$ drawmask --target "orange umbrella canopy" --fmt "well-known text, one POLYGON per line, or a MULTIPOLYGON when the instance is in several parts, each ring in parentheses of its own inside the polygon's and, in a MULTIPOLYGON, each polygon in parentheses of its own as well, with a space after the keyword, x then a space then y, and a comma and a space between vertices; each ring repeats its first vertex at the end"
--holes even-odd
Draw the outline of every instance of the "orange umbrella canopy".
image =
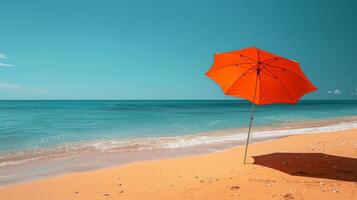
POLYGON ((317 88, 310 82, 301 69, 298 62, 285 58, 254 47, 223 53, 215 53, 214 63, 206 75, 215 81, 222 89, 226 95, 244 98, 257 105, 271 104, 276 103, 296 104, 303 95, 316 90, 317 88))

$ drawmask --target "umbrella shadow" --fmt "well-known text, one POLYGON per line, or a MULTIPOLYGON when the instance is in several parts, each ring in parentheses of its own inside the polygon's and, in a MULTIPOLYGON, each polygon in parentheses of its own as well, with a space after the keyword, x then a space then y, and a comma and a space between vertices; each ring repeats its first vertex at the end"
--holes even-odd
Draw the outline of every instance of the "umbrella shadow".
POLYGON ((263 166, 278 170, 285 173, 295 176, 302 176, 306 177, 323 178, 344 181, 357 182, 357 159, 355 158, 343 157, 319 153, 273 153, 269 154, 257 156, 253 156, 254 160, 254 164, 263 166))

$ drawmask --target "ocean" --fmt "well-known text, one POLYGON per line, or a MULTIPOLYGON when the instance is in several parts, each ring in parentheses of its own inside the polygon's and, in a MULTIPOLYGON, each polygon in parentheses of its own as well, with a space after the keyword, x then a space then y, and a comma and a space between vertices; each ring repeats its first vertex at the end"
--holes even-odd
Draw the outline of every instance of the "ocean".
MULTIPOLYGON (((151 151, 181 149, 188 148, 201 147, 199 152, 215 151, 240 144, 246 139, 246 135, 251 105, 249 102, 241 100, 72 100, 39 101, 0 101, 0 184, 21 181, 20 177, 34 178, 66 171, 66 166, 47 171, 38 170, 30 175, 24 176, 35 167, 40 167, 44 160, 57 160, 51 165, 65 163, 77 159, 77 164, 84 158, 94 154, 97 159, 106 153, 116 153, 118 159, 109 163, 103 161, 101 165, 93 164, 93 168, 122 163, 118 154, 151 151), (216 144, 230 144, 225 146, 218 148, 216 144), (206 145, 206 149, 202 148, 206 145)), ((357 128, 357 101, 330 101, 306 100, 294 105, 269 105, 256 107, 253 125, 253 142, 255 141, 295 134, 340 130, 351 128, 357 128)), ((124 158, 124 163, 136 160, 155 159, 156 154, 146 157, 144 153, 135 159, 124 158)), ((87 162, 85 168, 82 161, 82 166, 75 169, 92 169, 91 162, 87 162)))

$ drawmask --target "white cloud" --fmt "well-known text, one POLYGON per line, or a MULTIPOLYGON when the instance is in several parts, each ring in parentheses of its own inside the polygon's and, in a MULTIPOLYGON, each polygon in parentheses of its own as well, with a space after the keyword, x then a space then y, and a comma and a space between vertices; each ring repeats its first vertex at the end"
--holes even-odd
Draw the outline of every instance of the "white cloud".
POLYGON ((15 65, 3 63, 0 63, 0 67, 11 67, 15 65))
POLYGON ((0 59, 6 59, 7 57, 4 53, 0 53, 0 59))
MULTIPOLYGON (((1 63, 0 61, 0 67, 11 67, 15 65, 5 63, 1 63)), ((4 53, 0 53, 0 59, 6 59, 7 57, 4 53)))
POLYGON ((343 93, 339 90, 335 90, 334 93, 335 94, 341 94, 343 93))
POLYGON ((47 93, 48 91, 48 90, 41 88, 28 88, 24 87, 21 85, 9 83, 0 82, 0 91, 5 91, 21 93, 37 93, 35 94, 43 93, 47 93))
POLYGON ((0 82, 0 90, 21 90, 22 88, 22 86, 14 84, 0 82))
POLYGON ((342 94, 341 90, 337 89, 333 90, 329 90, 328 89, 327 94, 334 95, 338 95, 342 94))

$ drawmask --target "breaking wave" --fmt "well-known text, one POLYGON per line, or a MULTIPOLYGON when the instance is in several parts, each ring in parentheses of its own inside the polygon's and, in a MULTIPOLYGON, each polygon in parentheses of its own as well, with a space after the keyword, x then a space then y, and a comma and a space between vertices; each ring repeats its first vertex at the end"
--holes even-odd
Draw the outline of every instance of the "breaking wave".
MULTIPOLYGON (((51 148, 37 149, 1 154, 0 157, 0 167, 16 165, 36 160, 71 156, 76 156, 109 152, 122 152, 148 150, 175 148, 182 148, 202 145, 213 144, 236 143, 241 142, 246 140, 246 129, 241 128, 239 129, 231 129, 207 132, 199 134, 168 137, 160 137, 126 140, 109 140, 97 141, 78 143, 74 143, 58 146, 51 148)), ((285 124, 284 126, 276 127, 256 127, 252 133, 252 138, 259 140, 264 140, 291 135, 313 133, 338 131, 357 128, 357 119, 350 119, 348 120, 333 120, 311 124, 285 124)))

